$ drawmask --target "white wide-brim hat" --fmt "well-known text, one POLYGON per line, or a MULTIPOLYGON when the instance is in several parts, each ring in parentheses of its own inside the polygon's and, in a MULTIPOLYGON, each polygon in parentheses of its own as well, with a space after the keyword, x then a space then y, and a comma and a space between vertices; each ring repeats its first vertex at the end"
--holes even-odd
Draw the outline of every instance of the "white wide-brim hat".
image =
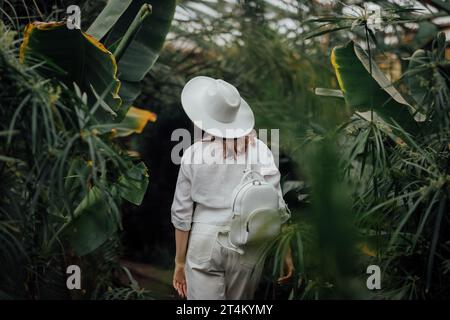
POLYGON ((247 135, 252 131, 255 122, 254 115, 250 107, 247 103, 240 95, 238 91, 234 86, 223 80, 210 78, 205 76, 197 76, 186 83, 182 91, 181 98, 182 105, 184 110, 193 123, 202 130, 214 136, 222 138, 238 138, 247 135))

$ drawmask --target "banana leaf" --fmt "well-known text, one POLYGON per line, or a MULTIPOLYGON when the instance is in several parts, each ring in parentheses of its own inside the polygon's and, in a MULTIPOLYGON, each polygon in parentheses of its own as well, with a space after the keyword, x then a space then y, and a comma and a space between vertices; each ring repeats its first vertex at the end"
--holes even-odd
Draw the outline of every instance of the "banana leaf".
POLYGON ((140 134, 143 130, 149 121, 155 122, 157 117, 156 114, 150 111, 134 107, 131 107, 128 111, 124 119, 116 128, 115 137, 124 137, 136 133, 140 134))
POLYGON ((130 1, 116 0, 110 0, 103 10, 87 31, 90 34, 101 39, 107 48, 114 51, 121 41, 129 42, 118 60, 119 72, 119 78, 122 82, 120 93, 125 105, 129 107, 140 92, 140 82, 149 71, 157 59, 161 50, 172 21, 176 5, 176 0, 134 0, 130 1), (127 32, 140 12, 142 6, 148 3, 151 5, 151 14, 146 17, 142 22, 139 29, 132 35, 133 40, 123 38, 128 36, 127 32))
POLYGON ((96 249, 106 241, 117 229, 118 224, 115 220, 110 212, 110 206, 99 188, 94 186, 74 211, 74 218, 66 229, 65 234, 75 252, 76 255, 81 256, 85 255, 96 249))
MULTIPOLYGON (((88 192, 73 212, 73 218, 68 224, 64 232, 71 245, 74 250, 76 255, 81 256, 85 255, 95 250, 107 240, 117 229, 121 222, 116 219, 120 219, 111 212, 111 205, 108 201, 107 197, 97 186, 93 186, 88 192)), ((148 170, 144 163, 140 163, 131 167, 125 174, 121 175, 115 184, 111 187, 110 192, 114 199, 118 200, 118 196, 134 204, 139 205, 141 204, 148 186, 148 170)), ((79 163, 73 165, 79 167, 79 163)))
POLYGON ((65 22, 51 22, 47 23, 35 22, 27 25, 24 34, 24 39, 20 48, 20 61, 25 62, 37 63, 44 62, 37 70, 46 77, 54 78, 64 83, 69 87, 73 87, 73 83, 77 84, 80 89, 88 94, 88 103, 92 106, 96 104, 99 99, 103 100, 95 115, 100 120, 115 120, 123 102, 119 96, 120 81, 117 77, 117 66, 114 56, 99 42, 87 34, 77 29, 68 29, 65 22))
POLYGON ((127 9, 129 7, 133 0, 122 0, 120 1, 108 1, 105 7, 97 17, 91 25, 86 32, 96 39, 102 39, 113 26, 120 17, 127 9))
POLYGON ((121 176, 116 184, 117 191, 121 197, 130 202, 136 205, 140 205, 144 197, 148 184, 148 172, 147 168, 143 162, 141 162, 134 166, 125 174, 121 176))
POLYGON ((366 52, 356 44, 350 41, 347 45, 334 48, 332 52, 331 61, 337 77, 340 88, 343 92, 346 103, 355 110, 359 112, 364 112, 372 110, 382 119, 389 124, 400 125, 406 132, 414 134, 418 132, 418 126, 413 116, 410 111, 410 106, 390 81, 386 77, 373 60, 370 60, 366 52))

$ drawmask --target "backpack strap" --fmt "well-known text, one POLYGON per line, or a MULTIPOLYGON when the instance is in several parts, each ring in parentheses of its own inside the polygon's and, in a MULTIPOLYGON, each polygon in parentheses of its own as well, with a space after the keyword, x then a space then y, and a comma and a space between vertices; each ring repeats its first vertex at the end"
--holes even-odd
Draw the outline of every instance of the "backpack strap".
POLYGON ((258 172, 252 169, 251 145, 249 144, 246 149, 245 159, 246 167, 243 173, 243 176, 240 183, 242 184, 249 176, 251 180, 252 179, 258 178, 259 179, 264 180, 263 176, 258 172))

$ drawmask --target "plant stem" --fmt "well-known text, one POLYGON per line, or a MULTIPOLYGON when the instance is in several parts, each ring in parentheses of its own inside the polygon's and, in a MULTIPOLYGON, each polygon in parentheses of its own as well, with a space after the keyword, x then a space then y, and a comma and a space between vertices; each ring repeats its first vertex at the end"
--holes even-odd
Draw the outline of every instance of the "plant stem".
POLYGON ((46 250, 49 252, 52 247, 54 243, 58 238, 61 233, 72 223, 73 219, 74 218, 71 218, 61 226, 55 233, 50 240, 47 246, 46 250))
MULTIPOLYGON (((372 58, 370 44, 369 33, 367 25, 365 25, 365 34, 368 51, 369 61, 369 70, 371 77, 372 75, 372 58)), ((371 115, 371 122, 373 122, 373 92, 371 92, 371 103, 370 107, 371 115)), ((371 87, 371 91, 373 88, 374 87, 371 87)))

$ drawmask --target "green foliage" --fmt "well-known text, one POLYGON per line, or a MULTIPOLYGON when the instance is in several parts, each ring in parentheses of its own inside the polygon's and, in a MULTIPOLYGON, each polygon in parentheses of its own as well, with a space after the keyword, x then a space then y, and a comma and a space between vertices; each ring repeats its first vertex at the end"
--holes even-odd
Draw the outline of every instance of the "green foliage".
MULTIPOLYGON (((442 51, 436 44, 430 47, 430 42, 436 35, 437 26, 430 21, 447 13, 441 9, 425 15, 410 7, 390 1, 376 1, 382 6, 383 30, 372 30, 367 25, 369 13, 362 8, 364 0, 351 2, 362 7, 357 15, 344 0, 328 7, 309 1, 296 1, 286 10, 269 2, 249 1, 238 3, 201 1, 209 10, 202 10, 196 1, 181 1, 181 7, 188 13, 173 24, 174 36, 146 83, 142 100, 150 96, 162 128, 153 127, 147 136, 137 137, 135 141, 142 153, 158 170, 153 203, 145 202, 136 224, 143 222, 149 209, 165 222, 170 203, 165 207, 158 201, 174 190, 166 178, 172 175, 172 167, 164 165, 160 155, 170 149, 164 141, 168 141, 170 128, 190 125, 184 120, 178 98, 185 81, 196 75, 203 74, 224 79, 236 85, 255 113, 257 126, 261 128, 279 128, 282 158, 280 162, 285 196, 293 213, 293 222, 267 250, 268 261, 260 298, 318 299, 327 298, 440 298, 448 296, 448 201, 441 202, 448 194, 449 130, 444 125, 448 110, 448 61, 435 59, 442 51), (383 73, 392 56, 408 59, 416 49, 424 47, 425 58, 414 59, 417 64, 406 70, 403 62, 403 78, 390 80, 383 73), (339 82, 329 61, 329 53, 336 45, 347 92, 332 91, 334 99, 313 97, 315 87, 338 88, 339 82), (296 269, 295 278, 285 287, 274 283, 282 270, 282 261, 290 246, 296 269), (365 288, 366 267, 374 263, 382 267, 382 290, 372 293, 365 288), (294 26, 286 32, 276 23, 285 18, 293 19, 294 26), (420 92, 428 96, 417 103, 413 95, 420 92), (416 23, 422 27, 419 34, 410 27, 416 23), (324 36, 308 38, 318 32, 324 36)), ((171 238, 163 238, 171 226, 161 221, 158 236, 148 236, 146 230, 142 230, 139 237, 164 247, 171 238)))
POLYGON ((101 13, 89 28, 87 32, 98 39, 104 39, 105 46, 117 55, 119 50, 118 65, 120 72, 119 77, 122 82, 120 96, 124 98, 126 107, 140 94, 140 88, 139 83, 153 66, 158 57, 166 36, 169 30, 174 13, 176 4, 176 0, 152 0, 148 1, 140 0, 127 1, 117 0, 109 1, 101 13), (130 27, 137 24, 135 31, 131 35, 129 32, 130 27))
MULTIPOLYGON (((122 102, 118 94, 120 83, 116 76, 117 68, 115 57, 98 41, 79 30, 70 30, 62 23, 31 23, 26 29, 20 53, 21 64, 16 43, 20 43, 16 32, 0 23, 1 122, 0 167, 2 197, 0 199, 0 237, 2 241, 0 255, 1 264, 0 295, 9 298, 70 298, 65 283, 65 267, 72 263, 83 265, 83 277, 88 295, 94 298, 102 297, 107 288, 121 286, 115 279, 120 248, 117 244, 121 222, 121 207, 124 199, 138 206, 142 202, 148 183, 147 167, 129 155, 122 145, 113 140, 116 132, 139 130, 127 121, 125 128, 115 121, 125 115, 126 111, 120 110, 122 102)), ((173 14, 173 10, 160 19, 165 23, 154 35, 152 63, 137 60, 146 73, 157 58, 157 51, 162 45, 173 14)), ((135 122, 140 131, 153 116, 135 108, 135 122)), ((71 298, 84 298, 73 293, 71 298)), ((166 13, 157 9, 156 14, 166 13)))
POLYGON ((143 199, 146 188, 147 189, 148 181, 149 180, 145 178, 148 177, 147 168, 143 162, 140 162, 138 165, 134 166, 129 170, 119 177, 116 187, 121 197, 132 203, 136 205, 140 205, 143 199))
POLYGON ((102 44, 78 29, 69 30, 65 23, 34 23, 27 26, 24 39, 21 48, 21 58, 29 63, 40 63, 39 72, 47 78, 57 79, 70 87, 75 82, 82 92, 88 93, 88 102, 91 107, 96 103, 100 95, 103 100, 94 117, 111 121, 116 118, 122 104, 121 99, 118 94, 120 83, 117 77, 117 66, 114 56, 104 48, 102 44))
POLYGON ((113 219, 108 215, 109 205, 107 198, 98 188, 94 186, 89 191, 73 212, 73 218, 69 226, 65 228, 68 238, 75 252, 78 256, 82 256, 91 252, 97 248, 102 244, 116 231, 118 222, 113 219))
POLYGON ((369 111, 374 112, 390 125, 397 123, 408 132, 418 132, 418 126, 409 110, 408 109, 409 105, 393 85, 388 80, 382 72, 361 47, 350 41, 346 46, 334 48, 332 54, 332 63, 335 69, 337 78, 345 99, 348 106, 359 112, 364 112, 369 111))
POLYGON ((433 43, 433 50, 429 51, 420 49, 414 52, 410 59, 408 69, 404 76, 408 86, 409 92, 416 103, 420 111, 426 115, 426 118, 432 127, 430 130, 436 133, 447 129, 450 124, 450 111, 448 107, 450 98, 448 89, 450 84, 450 65, 445 56, 446 44, 446 38, 444 33, 439 33, 436 39, 433 43))
MULTIPOLYGON (((2 264, 2 290, 13 297, 25 297, 30 294, 41 298, 54 296, 57 292, 40 292, 47 280, 58 281, 53 275, 65 273, 60 269, 64 264, 66 248, 74 248, 79 255, 90 253, 107 240, 117 228, 120 222, 119 209, 121 202, 120 197, 111 195, 111 190, 122 172, 127 177, 128 168, 133 168, 132 160, 109 140, 108 134, 98 137, 81 116, 88 114, 89 107, 78 97, 64 86, 55 87, 36 73, 35 68, 22 66, 2 40, 0 67, 2 75, 2 132, 9 133, 2 136, 1 153, 20 160, 1 163, 2 183, 1 211, 2 219, 2 237, 8 241, 2 246, 2 254, 5 258, 2 264), (39 272, 45 264, 50 269, 43 274, 39 272), (68 239, 70 245, 59 242, 68 239), (29 281, 27 292, 23 284, 29 281), (79 122, 71 121, 78 118, 79 122)), ((60 279, 58 292, 64 288, 65 279, 60 279)))
POLYGON ((370 106, 381 118, 367 117, 355 117, 353 121, 343 124, 339 129, 340 134, 339 143, 342 147, 341 156, 346 169, 345 179, 358 186, 353 190, 354 208, 357 218, 357 225, 366 236, 366 241, 370 241, 369 234, 376 240, 376 264, 383 264, 384 278, 384 289, 375 296, 382 298, 442 298, 450 293, 448 274, 445 270, 445 261, 449 254, 448 223, 449 169, 450 150, 448 144, 450 130, 448 119, 449 100, 448 62, 445 58, 445 36, 441 33, 437 37, 431 51, 419 50, 411 58, 408 71, 404 75, 405 83, 413 96, 407 98, 417 103, 416 108, 426 116, 414 127, 407 113, 401 116, 394 110, 408 105, 391 83, 377 80, 385 77, 372 61, 364 68, 360 68, 358 82, 352 77, 356 75, 355 64, 359 60, 346 58, 353 55, 353 46, 334 49, 336 74, 347 103, 352 107, 370 106), (390 96, 395 102, 383 104, 390 96), (396 133, 401 139, 392 136, 392 132, 396 133), (433 72, 430 64, 434 60, 433 72), (405 103, 400 105, 398 97, 405 103), (376 81, 371 80, 370 74, 376 81))
POLYGON ((152 295, 148 290, 140 288, 139 284, 133 277, 130 272, 126 267, 122 267, 125 274, 129 281, 129 287, 112 288, 108 288, 103 297, 104 299, 109 300, 146 300, 153 299, 152 295))
MULTIPOLYGON (((267 249, 267 266, 260 297, 299 299, 357 298, 404 299, 448 298, 450 294, 449 184, 450 150, 449 62, 445 57, 446 39, 433 19, 448 15, 449 7, 443 0, 421 1, 437 8, 428 13, 388 0, 376 1, 382 8, 382 30, 374 30, 369 23, 370 12, 363 8, 363 0, 352 1, 360 10, 341 1, 329 7, 307 0, 294 1, 287 9, 266 1, 180 1, 180 7, 191 16, 177 19, 171 30, 174 35, 156 63, 173 15, 175 1, 149 1, 153 9, 143 5, 144 1, 109 1, 103 11, 97 14, 105 1, 82 1, 86 20, 94 22, 87 31, 117 56, 121 106, 114 104, 115 73, 104 53, 79 31, 69 34, 82 44, 71 48, 75 53, 85 47, 84 55, 93 54, 105 68, 100 82, 68 64, 68 52, 54 49, 68 43, 63 35, 53 42, 56 36, 42 32, 45 48, 36 42, 29 42, 41 55, 28 56, 28 61, 37 65, 18 64, 17 35, 29 14, 40 17, 43 21, 62 21, 64 11, 23 6, 23 1, 10 1, 5 5, 1 15, 11 28, 0 31, 0 115, 3 121, 0 128, 0 298, 83 298, 88 296, 69 294, 64 286, 65 266, 74 262, 86 270, 84 287, 90 298, 123 299, 148 299, 154 294, 139 286, 128 271, 119 267, 122 200, 143 206, 128 208, 137 227, 128 231, 139 241, 141 259, 165 258, 167 266, 173 262, 166 241, 173 241, 167 216, 177 172, 169 161, 171 129, 190 125, 182 113, 179 98, 183 84, 193 76, 202 74, 224 79, 236 85, 255 112, 258 128, 280 128, 281 168, 285 196, 293 213, 293 221, 267 249), (159 124, 131 142, 152 166, 151 193, 143 200, 148 181, 145 166, 129 156, 113 136, 137 127, 112 122, 107 106, 121 118, 140 91, 140 80, 145 84, 138 103, 149 104, 158 114, 159 124), (366 268, 370 263, 382 266, 382 290, 370 294, 365 288, 366 268), (285 287, 273 283, 283 270, 283 259, 291 249, 296 270, 293 280, 285 287), (382 70, 393 56, 401 58, 402 78, 388 81, 382 70), (335 88, 316 91, 322 95, 333 95, 331 99, 313 96, 316 87, 335 88), (116 279, 117 274, 126 275, 127 288, 116 279), (335 69, 327 62, 332 48, 334 52, 335 69), (292 27, 277 24, 287 18, 291 19, 292 27), (204 4, 209 10, 202 10, 198 3, 204 4), (92 117, 103 112, 108 117, 92 117)), ((77 61, 77 65, 92 65, 91 61, 77 61)))

